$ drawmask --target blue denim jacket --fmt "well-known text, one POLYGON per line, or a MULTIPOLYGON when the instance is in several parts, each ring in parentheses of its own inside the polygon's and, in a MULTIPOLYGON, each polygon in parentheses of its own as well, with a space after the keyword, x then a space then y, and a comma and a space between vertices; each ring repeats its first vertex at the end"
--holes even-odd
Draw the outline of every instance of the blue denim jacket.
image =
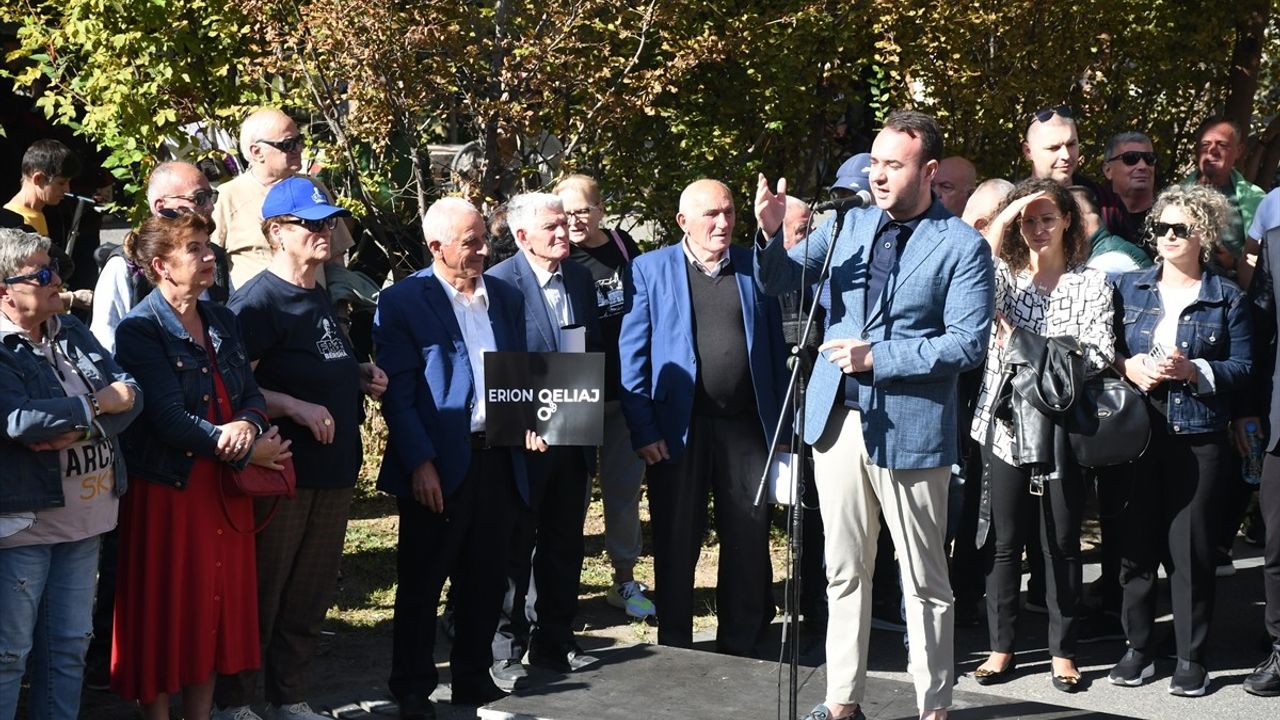
POLYGON ((55 439, 70 432, 91 432, 96 437, 109 437, 115 447, 114 492, 119 497, 127 488, 125 462, 118 435, 141 413, 143 405, 142 393, 134 379, 122 370, 83 324, 68 314, 52 318, 48 327, 59 349, 80 371, 96 391, 118 380, 133 386, 136 396, 134 406, 124 413, 101 415, 93 422, 91 406, 81 397, 67 396, 54 369, 42 354, 17 332, 0 331, 0 413, 4 420, 5 437, 0 442, 0 512, 24 512, 64 506, 59 453, 55 451, 32 451, 28 444, 55 439))
MULTIPOLYGON (((196 344, 160 291, 153 291, 121 321, 116 334, 116 360, 136 377, 150 399, 141 420, 124 435, 124 449, 129 471, 144 479, 182 489, 186 485, 196 456, 215 457, 221 430, 204 416, 215 391, 209 359, 205 349, 196 344)), ((226 308, 201 300, 197 308, 206 326, 216 360, 233 411, 227 420, 247 420, 262 429, 266 426, 266 407, 241 341, 235 316, 226 308)), ((242 468, 247 462, 247 457, 234 465, 242 468)))
MULTIPOLYGON (((1252 368, 1251 344, 1252 326, 1245 295, 1235 283, 1206 270, 1203 275, 1199 295, 1179 319, 1176 340, 1179 350, 1196 364, 1200 377, 1198 383, 1168 382, 1168 433, 1189 434, 1223 430, 1232 417, 1233 393, 1244 391, 1252 368)), ((1151 268, 1123 274, 1116 279, 1116 318, 1123 323, 1123 332, 1118 332, 1117 351, 1127 357, 1151 351, 1154 330, 1163 313, 1157 282, 1162 265, 1151 268)))

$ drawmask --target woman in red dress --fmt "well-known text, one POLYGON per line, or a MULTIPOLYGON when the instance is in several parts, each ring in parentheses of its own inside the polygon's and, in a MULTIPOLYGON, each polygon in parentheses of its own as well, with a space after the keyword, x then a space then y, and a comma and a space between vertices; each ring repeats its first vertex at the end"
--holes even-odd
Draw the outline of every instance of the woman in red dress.
POLYGON ((209 718, 215 673, 232 673, 260 666, 252 500, 233 493, 224 477, 227 468, 243 468, 248 462, 274 468, 291 453, 267 421, 264 403, 241 344, 234 315, 222 307, 197 299, 213 280, 214 260, 207 241, 213 222, 195 213, 171 218, 150 218, 125 241, 126 255, 156 287, 118 326, 117 359, 155 399, 125 437, 125 456, 133 484, 121 505, 120 560, 111 674, 111 688, 124 698, 140 700, 148 720, 168 718, 169 694, 182 691, 185 718, 209 718))

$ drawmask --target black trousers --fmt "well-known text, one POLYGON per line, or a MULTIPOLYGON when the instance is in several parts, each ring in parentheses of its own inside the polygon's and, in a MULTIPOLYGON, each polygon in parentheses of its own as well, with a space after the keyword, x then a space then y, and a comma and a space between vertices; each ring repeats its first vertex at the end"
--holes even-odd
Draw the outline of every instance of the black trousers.
POLYGON ((708 491, 713 496, 715 525, 720 551, 716 595, 718 622, 716 651, 736 655, 751 655, 775 612, 771 592, 772 569, 768 551, 768 504, 753 505, 766 454, 760 421, 757 417, 693 417, 684 454, 672 462, 659 463, 647 468, 656 580, 655 603, 658 609, 658 642, 664 646, 691 647, 694 577, 706 528, 708 491))
POLYGON ((553 447, 544 454, 528 456, 530 475, 530 507, 519 508, 511 541, 511 548, 507 563, 507 584, 501 612, 492 643, 494 660, 520 660, 530 643, 557 651, 572 641, 572 624, 578 608, 579 586, 584 555, 583 530, 585 511, 583 500, 589 480, 583 448, 577 447, 553 447))
POLYGON ((1227 449, 1225 432, 1170 436, 1158 415, 1153 414, 1151 442, 1136 467, 1133 488, 1121 525, 1121 582, 1123 589, 1122 621, 1130 647, 1147 654, 1155 652, 1153 635, 1157 612, 1157 570, 1163 559, 1167 561, 1177 649, 1180 659, 1202 663, 1213 608, 1215 577, 1215 549, 1220 529, 1219 490, 1222 462, 1227 449))
POLYGON ((981 446, 967 437, 961 443, 966 481, 963 490, 963 498, 959 520, 953 533, 953 544, 949 572, 956 603, 975 603, 985 595, 983 550, 977 547, 974 540, 978 521, 981 490, 981 446))
POLYGON ((1123 465, 1096 469, 1091 473, 1096 481, 1096 492, 1099 509, 1101 572, 1098 582, 1101 593, 1101 610, 1118 616, 1122 612, 1123 592, 1120 582, 1121 551, 1124 534, 1124 511, 1133 491, 1134 476, 1137 471, 1137 463, 1127 463, 1123 465))
POLYGON ((505 592, 505 565, 517 507, 522 503, 514 482, 509 449, 472 449, 470 468, 461 486, 445 500, 444 511, 437 515, 411 498, 397 498, 400 520, 397 554, 397 589, 394 608, 392 664, 388 687, 398 701, 412 695, 426 700, 439 682, 433 655, 438 601, 446 578, 451 578, 455 600, 455 633, 450 662, 453 689, 475 692, 493 687, 488 673, 492 660, 490 646, 505 592))
POLYGON ((1050 653, 1053 657, 1074 658, 1076 646, 1075 626, 1082 582, 1080 532, 1084 503, 1084 485, 1078 466, 1070 464, 1065 476, 1045 483, 1042 497, 1029 494, 1031 469, 1009 465, 984 448, 984 459, 991 467, 991 508, 994 551, 988 556, 986 584, 989 638, 992 652, 1014 652, 1021 576, 1021 557, 1029 529, 1026 517, 1038 517, 1039 537, 1045 564, 1045 599, 1049 616, 1048 640, 1050 653))
POLYGON ((1280 644, 1280 455, 1268 454, 1264 461, 1263 476, 1259 491, 1259 502, 1265 528, 1265 542, 1263 576, 1266 601, 1265 624, 1274 644, 1280 644))

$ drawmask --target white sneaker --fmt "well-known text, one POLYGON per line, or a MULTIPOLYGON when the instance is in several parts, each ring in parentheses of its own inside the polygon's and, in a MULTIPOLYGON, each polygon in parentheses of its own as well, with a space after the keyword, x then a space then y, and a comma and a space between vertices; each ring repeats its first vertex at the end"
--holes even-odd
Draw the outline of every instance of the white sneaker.
POLYGON ((608 604, 620 609, 624 609, 628 616, 639 619, 643 619, 656 616, 656 608, 653 602, 643 594, 648 588, 638 581, 633 580, 623 583, 614 584, 607 592, 606 599, 608 604))
POLYGON ((300 702, 281 706, 270 706, 268 713, 273 720, 334 720, 331 716, 314 712, 307 702, 300 702))
POLYGON ((241 706, 229 706, 221 709, 217 709, 212 713, 211 720, 264 720, 247 705, 241 706))

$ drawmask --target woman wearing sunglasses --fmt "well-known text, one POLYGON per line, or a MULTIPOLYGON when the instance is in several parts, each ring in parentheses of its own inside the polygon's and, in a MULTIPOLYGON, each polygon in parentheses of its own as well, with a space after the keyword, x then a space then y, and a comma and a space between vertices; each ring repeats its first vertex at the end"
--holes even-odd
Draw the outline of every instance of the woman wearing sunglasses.
POLYGON ((100 535, 116 526, 118 499, 128 485, 118 436, 141 411, 141 390, 77 319, 61 313, 58 268, 49 258, 50 239, 18 229, 0 229, 0 414, 6 432, 0 438, 0 644, 7 658, 0 665, 0 720, 14 719, 24 674, 29 670, 28 716, 48 720, 73 720, 78 714, 85 655, 91 633, 100 535))
POLYGON ((253 378, 232 312, 199 297, 214 279, 214 258, 208 244, 212 221, 197 212, 171 218, 149 217, 124 242, 128 258, 156 288, 131 310, 117 328, 117 360, 137 378, 149 397, 145 413, 124 439, 132 483, 122 508, 111 683, 112 690, 124 698, 141 701, 146 720, 168 720, 170 695, 181 691, 184 718, 209 718, 216 673, 233 673, 260 665, 254 544, 254 510, 251 498, 226 492, 225 468, 254 464, 275 469, 289 455, 288 444, 267 421, 265 402, 253 378))
POLYGON ((1045 565, 1045 598, 1049 616, 1048 638, 1053 686, 1064 692, 1075 692, 1081 676, 1075 662, 1076 624, 1082 579, 1080 532, 1086 492, 1079 464, 1053 431, 1038 437, 1031 446, 1021 432, 1016 439, 1011 424, 997 408, 997 398, 1005 396, 1005 346, 1016 332, 1044 338, 1067 336, 1080 341, 1086 376, 1101 371, 1111 362, 1114 346, 1111 293, 1103 273, 1084 267, 1089 250, 1078 208, 1071 194, 1055 181, 1032 178, 1014 187, 987 232, 996 258, 996 318, 971 434, 983 446, 983 504, 988 522, 980 520, 978 545, 983 546, 988 531, 995 536, 986 579, 990 655, 972 675, 979 684, 988 685, 1009 680, 1015 669, 1015 651, 1022 554, 1028 532, 1037 531, 1026 519, 1037 517, 1045 565))
MULTIPOLYGON (((331 256, 333 227, 349 212, 332 204, 305 178, 287 178, 271 188, 263 204, 263 233, 274 249, 271 265, 235 291, 229 304, 243 331, 246 352, 265 399, 268 415, 279 424, 281 435, 292 442, 298 497, 279 504, 274 520, 257 536, 259 630, 264 649, 265 696, 275 720, 323 720, 306 703, 313 646, 335 590, 352 493, 363 458, 360 428, 363 417, 362 392, 377 399, 386 387, 386 375, 372 363, 359 363, 351 344, 342 331, 326 290, 317 284, 317 271, 331 256)), ((245 718, 257 684, 257 673, 246 672, 219 679, 215 700, 221 711, 214 717, 245 718)), ((259 506, 259 516, 270 511, 272 500, 259 506)))
POLYGON ((1123 275, 1117 282, 1116 318, 1124 323, 1115 364, 1145 395, 1153 424, 1150 444, 1136 465, 1128 502, 1119 522, 1121 542, 1122 621, 1130 648, 1108 675, 1113 685, 1138 686, 1154 675, 1157 569, 1167 555, 1178 658, 1168 692, 1184 696, 1203 696, 1210 682, 1204 664, 1215 582, 1215 546, 1221 514, 1218 508, 1228 453, 1227 424, 1230 419, 1232 394, 1244 388, 1251 369, 1251 328, 1246 297, 1236 284, 1210 271, 1210 260, 1231 212, 1226 198, 1214 189, 1201 186, 1170 186, 1155 200, 1146 225, 1160 258, 1155 268, 1123 275))

